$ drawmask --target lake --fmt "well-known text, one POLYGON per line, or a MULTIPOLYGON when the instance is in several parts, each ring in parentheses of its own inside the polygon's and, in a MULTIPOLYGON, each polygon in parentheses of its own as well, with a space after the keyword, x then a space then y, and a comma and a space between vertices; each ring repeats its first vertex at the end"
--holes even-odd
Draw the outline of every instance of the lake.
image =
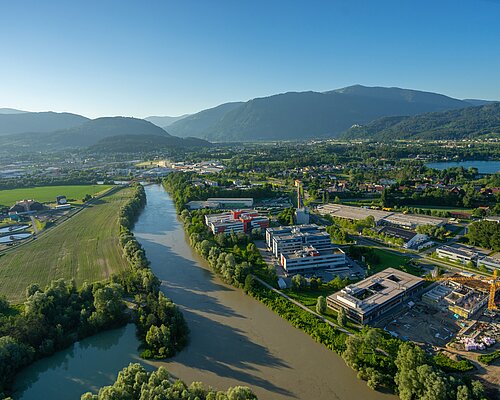
POLYGON ((500 171, 500 161, 465 161, 455 162, 447 161, 445 162, 440 162, 430 163, 426 164, 427 167, 441 170, 454 167, 463 167, 466 169, 473 167, 473 168, 477 168, 479 173, 486 174, 494 174, 500 171))

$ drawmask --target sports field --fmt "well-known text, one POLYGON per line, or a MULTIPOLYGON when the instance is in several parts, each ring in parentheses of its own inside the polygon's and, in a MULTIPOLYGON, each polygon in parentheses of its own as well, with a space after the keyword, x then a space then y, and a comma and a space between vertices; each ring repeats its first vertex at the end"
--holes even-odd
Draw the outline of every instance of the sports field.
POLYGON ((92 196, 107 190, 113 186, 110 185, 75 185, 71 186, 46 186, 5 190, 0 190, 0 205, 11 206, 17 201, 25 199, 33 199, 42 203, 51 202, 55 203, 57 196, 62 195, 67 197, 68 201, 76 203, 81 203, 86 194, 92 195, 92 196))
POLYGON ((128 198, 132 189, 122 189, 117 192, 99 199, 93 204, 59 225, 52 228, 35 240, 12 251, 0 257, 0 295, 5 295, 10 300, 16 302, 24 301, 25 288, 32 283, 36 283, 43 287, 53 279, 62 278, 69 279, 74 278, 77 284, 81 285, 84 281, 97 281, 109 277, 112 273, 128 268, 128 263, 122 256, 122 251, 118 242, 118 234, 119 230, 118 217, 119 208, 128 198))

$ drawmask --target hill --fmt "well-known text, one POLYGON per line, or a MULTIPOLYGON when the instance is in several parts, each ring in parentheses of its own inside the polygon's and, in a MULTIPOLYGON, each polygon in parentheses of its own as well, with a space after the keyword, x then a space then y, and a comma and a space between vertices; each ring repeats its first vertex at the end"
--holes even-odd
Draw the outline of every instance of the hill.
POLYGON ((169 126, 175 122, 185 118, 191 114, 185 114, 180 116, 175 117, 167 116, 152 116, 144 118, 144 120, 148 121, 162 128, 165 128, 169 126))
POLYGON ((103 148, 113 151, 113 145, 122 148, 134 142, 136 146, 142 146, 141 138, 152 143, 156 141, 156 145, 182 147, 193 145, 199 145, 200 141, 185 140, 172 136, 161 128, 145 120, 127 117, 104 117, 88 121, 77 127, 45 133, 25 133, 0 137, 0 146, 16 149, 35 150, 59 150, 67 148, 86 148, 101 143, 103 148), (128 139, 123 143, 119 142, 124 138, 128 139), (102 142, 101 141, 109 138, 115 138, 102 142))
POLYGON ((180 138, 172 136, 146 135, 119 135, 105 138, 89 148, 89 150, 99 152, 133 153, 138 152, 150 152, 158 150, 164 150, 174 148, 188 148, 210 146, 210 142, 197 138, 180 138))
POLYGON ((0 114, 17 114, 26 113, 26 111, 19 110, 10 108, 0 108, 0 114))
POLYGON ((17 112, 19 113, 0 114, 0 135, 6 135, 29 132, 48 132, 65 129, 73 128, 81 125, 89 120, 89 119, 80 115, 68 113, 42 112, 17 112))
POLYGON ((421 115, 408 117, 389 117, 381 118, 362 126, 355 126, 346 131, 341 137, 347 139, 371 139, 376 140, 411 139, 457 139, 471 138, 483 135, 493 134, 500 135, 500 102, 485 105, 441 112, 429 113, 421 115))
POLYGON ((207 109, 191 115, 173 123, 169 127, 169 131, 174 135, 182 137, 198 137, 203 138, 206 136, 205 131, 216 124, 225 114, 245 103, 242 102, 234 102, 230 103, 225 103, 213 108, 207 109))
POLYGON ((276 139, 286 140, 313 137, 334 137, 356 124, 364 124, 384 116, 410 115, 468 107, 470 103, 439 94, 399 88, 369 87, 357 85, 326 92, 292 92, 254 99, 244 103, 229 103, 197 113, 176 122, 169 127, 170 132, 179 136, 195 136, 217 141, 236 141, 276 139))

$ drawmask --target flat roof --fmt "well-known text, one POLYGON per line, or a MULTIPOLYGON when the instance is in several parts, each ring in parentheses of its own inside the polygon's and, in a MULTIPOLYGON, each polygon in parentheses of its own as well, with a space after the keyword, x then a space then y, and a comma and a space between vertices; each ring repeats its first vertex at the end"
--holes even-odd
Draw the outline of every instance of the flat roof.
POLYGON ((344 305, 360 314, 365 314, 382 305, 403 294, 410 289, 422 284, 425 281, 421 278, 393 268, 388 268, 354 284, 349 285, 340 291, 328 296, 338 304, 344 305))
POLYGON ((465 249, 461 248, 457 248, 445 245, 440 247, 437 250, 445 251, 451 253, 465 257, 474 257, 478 255, 478 253, 465 249))
POLYGON ((410 223, 416 225, 438 225, 446 222, 446 219, 427 216, 413 214, 394 213, 383 219, 390 223, 396 223, 394 224, 403 223, 410 223))
POLYGON ((217 202, 224 201, 237 201, 235 202, 242 201, 252 201, 252 203, 254 199, 252 198, 208 198, 207 201, 213 201, 217 202))
POLYGON ((409 241, 414 238, 417 234, 414 232, 406 229, 395 227, 388 226, 384 226, 380 231, 381 232, 391 235, 403 238, 405 241, 409 241))
POLYGON ((335 217, 350 219, 355 220, 361 220, 366 218, 369 216, 373 216, 376 222, 390 215, 392 213, 384 211, 366 208, 358 207, 336 204, 327 204, 323 205, 319 205, 317 209, 320 213, 329 214, 335 217))
POLYGON ((312 246, 304 246, 303 249, 289 254, 282 254, 283 257, 287 259, 295 259, 308 258, 312 258, 320 256, 336 254, 345 254, 340 248, 334 247, 319 250, 312 246), (313 256, 309 254, 311 252, 317 252, 319 256, 313 256))
POLYGON ((359 207, 337 204, 324 204, 317 207, 318 211, 323 214, 328 214, 334 217, 347 218, 345 219, 360 220, 364 219, 369 216, 373 216, 376 222, 383 220, 389 223, 398 224, 429 225, 438 225, 446 222, 446 219, 420 215, 412 214, 406 214, 395 212, 391 212, 369 208, 359 207))

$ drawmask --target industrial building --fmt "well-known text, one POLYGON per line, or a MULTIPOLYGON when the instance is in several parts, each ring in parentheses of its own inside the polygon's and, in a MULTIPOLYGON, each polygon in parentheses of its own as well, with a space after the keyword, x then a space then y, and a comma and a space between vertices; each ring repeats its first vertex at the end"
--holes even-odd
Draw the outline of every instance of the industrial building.
POLYGON ((469 262, 476 263, 478 258, 478 253, 465 249, 461 248, 457 248, 449 246, 444 245, 436 249, 437 255, 442 258, 446 258, 450 260, 460 262, 464 264, 469 262))
POLYGON ((361 220, 365 219, 371 215, 374 219, 377 225, 383 218, 385 218, 391 214, 390 212, 367 208, 350 206, 343 205, 337 204, 326 204, 317 206, 317 211, 321 214, 326 215, 330 215, 333 217, 346 219, 353 220, 361 220))
POLYGON ((412 214, 405 214, 368 208, 351 206, 336 204, 326 204, 317 206, 317 211, 321 214, 326 215, 330 215, 333 217, 347 219, 356 221, 365 219, 370 216, 373 217, 376 225, 385 225, 399 227, 409 229, 414 229, 419 226, 426 225, 440 226, 446 224, 446 219, 412 214))
POLYGON ((254 198, 208 198, 207 201, 210 202, 214 202, 219 204, 221 209, 222 208, 240 208, 253 207, 254 202, 254 198))
POLYGON ((400 304, 406 299, 412 296, 425 284, 423 279, 405 272, 397 270, 393 268, 388 268, 360 282, 346 286, 344 289, 327 297, 327 306, 335 310, 344 309, 348 318, 358 323, 365 324, 382 315, 400 304))
POLYGON ((306 273, 312 270, 327 269, 337 272, 345 271, 349 269, 348 264, 347 266, 345 254, 341 249, 334 247, 330 242, 330 245, 320 250, 313 246, 305 246, 300 250, 290 253, 281 253, 280 260, 281 265, 287 274, 306 273))
POLYGON ((421 248, 427 243, 429 242, 429 237, 424 234, 418 234, 415 232, 407 229, 389 226, 385 226, 379 230, 379 233, 392 237, 399 238, 403 239, 404 243, 404 248, 411 249, 415 249, 419 250, 421 248))
POLYGON ((245 209, 243 208, 253 207, 254 202, 254 198, 209 198, 205 201, 191 201, 186 204, 187 208, 191 210, 204 209, 245 209))
POLYGON ((236 233, 250 233, 252 229, 258 228, 265 229, 269 227, 269 219, 254 210, 239 210, 223 213, 205 215, 205 222, 214 234, 223 233, 229 234, 233 232, 236 233))

